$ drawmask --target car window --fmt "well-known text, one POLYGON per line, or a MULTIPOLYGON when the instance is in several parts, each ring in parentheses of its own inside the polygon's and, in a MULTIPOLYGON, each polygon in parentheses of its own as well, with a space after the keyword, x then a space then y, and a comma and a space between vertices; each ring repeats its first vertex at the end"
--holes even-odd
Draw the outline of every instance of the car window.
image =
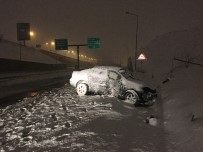
POLYGON ((126 72, 125 73, 121 73, 121 75, 125 77, 125 78, 131 80, 136 78, 131 74, 126 72))
POLYGON ((89 71, 88 75, 88 79, 89 83, 101 83, 102 84, 106 82, 107 76, 107 71, 103 70, 95 69, 90 71, 89 71))
POLYGON ((109 71, 109 75, 108 75, 110 79, 117 80, 118 80, 122 77, 120 75, 113 71, 109 71))

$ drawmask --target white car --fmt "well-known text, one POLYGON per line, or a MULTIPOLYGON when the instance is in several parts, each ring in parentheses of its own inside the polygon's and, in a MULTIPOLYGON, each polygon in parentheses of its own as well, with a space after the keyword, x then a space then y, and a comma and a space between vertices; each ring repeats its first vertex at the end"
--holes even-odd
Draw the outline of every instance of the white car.
POLYGON ((148 87, 142 82, 134 79, 131 75, 127 73, 125 69, 121 67, 107 66, 97 66, 92 68, 79 71, 73 71, 70 81, 71 86, 75 87, 76 89, 77 94, 81 96, 85 95, 89 93, 98 94, 111 94, 122 99, 124 99, 128 101, 133 104, 151 104, 155 102, 157 96, 156 91, 157 90, 153 90, 148 87))

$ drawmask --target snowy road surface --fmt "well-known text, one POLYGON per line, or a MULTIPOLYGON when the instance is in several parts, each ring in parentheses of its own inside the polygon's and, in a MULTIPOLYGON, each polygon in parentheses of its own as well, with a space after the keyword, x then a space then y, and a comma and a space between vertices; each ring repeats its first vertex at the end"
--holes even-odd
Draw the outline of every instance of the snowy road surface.
POLYGON ((5 152, 10 151, 14 152, 25 151, 33 151, 38 152, 45 151, 50 152, 54 151, 75 152, 81 151, 88 152, 126 152, 130 151, 135 152, 162 152, 166 151, 165 147, 165 136, 162 124, 162 109, 161 102, 159 99, 152 107, 136 107, 116 98, 108 96, 99 96, 101 95, 78 97, 73 87, 72 89, 67 83, 65 86, 39 92, 33 92, 33 96, 22 99, 20 102, 4 107, 0 107, 0 151, 5 152), (156 116, 155 118, 149 119, 150 115, 156 116), (149 123, 145 123, 147 118, 149 123))
POLYGON ((34 90, 37 90, 47 86, 54 85, 54 84, 67 82, 69 77, 71 76, 72 70, 73 69, 69 69, 65 70, 60 70, 50 71, 32 72, 28 72, 8 73, 4 73, 0 74, 0 99, 3 98, 11 96, 17 94, 34 90))

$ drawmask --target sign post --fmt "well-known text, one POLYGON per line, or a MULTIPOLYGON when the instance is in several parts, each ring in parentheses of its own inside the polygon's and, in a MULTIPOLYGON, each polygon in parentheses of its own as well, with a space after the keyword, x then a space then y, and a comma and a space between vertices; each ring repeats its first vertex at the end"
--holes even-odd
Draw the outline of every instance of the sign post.
POLYGON ((80 61, 79 57, 80 51, 80 46, 88 46, 88 48, 92 49, 96 49, 100 48, 100 39, 98 38, 88 38, 88 43, 86 44, 82 44, 72 45, 68 45, 68 47, 76 47, 77 49, 77 65, 76 69, 78 69, 79 71, 80 67, 80 61))
POLYGON ((22 58, 21 49, 21 42, 19 41, 23 41, 24 45, 23 43, 24 47, 26 44, 26 40, 30 40, 30 23, 17 23, 17 40, 18 40, 20 44, 19 43, 20 47, 20 62, 22 58))
POLYGON ((67 45, 70 47, 77 47, 77 65, 76 69, 79 70, 80 68, 80 61, 79 56, 80 46, 87 46, 87 44, 79 44, 77 45, 67 45))
POLYGON ((55 39, 55 50, 68 50, 68 47, 76 47, 77 49, 77 64, 76 69, 78 69, 79 71, 80 67, 80 60, 79 55, 80 57, 79 53, 80 55, 80 47, 83 46, 88 46, 88 48, 92 49, 96 49, 100 48, 100 39, 98 38, 88 38, 88 44, 82 44, 70 45, 68 44, 68 40, 66 39, 55 39))
POLYGON ((146 56, 142 53, 141 53, 137 59, 138 60, 142 61, 141 62, 141 72, 142 70, 142 62, 143 60, 147 60, 146 56))

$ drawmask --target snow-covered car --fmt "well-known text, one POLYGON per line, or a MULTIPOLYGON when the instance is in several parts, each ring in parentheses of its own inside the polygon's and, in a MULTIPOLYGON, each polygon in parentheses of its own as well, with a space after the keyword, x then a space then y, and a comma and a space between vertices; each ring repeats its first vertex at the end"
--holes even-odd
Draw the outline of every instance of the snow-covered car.
POLYGON ((73 71, 70 81, 71 86, 75 87, 76 89, 77 94, 81 96, 85 95, 89 93, 98 94, 110 94, 125 100, 133 104, 151 104, 155 102, 157 95, 156 90, 154 90, 146 86, 143 82, 136 80, 128 73, 127 73, 125 69, 121 67, 109 66, 97 66, 95 67, 79 71, 73 71))

